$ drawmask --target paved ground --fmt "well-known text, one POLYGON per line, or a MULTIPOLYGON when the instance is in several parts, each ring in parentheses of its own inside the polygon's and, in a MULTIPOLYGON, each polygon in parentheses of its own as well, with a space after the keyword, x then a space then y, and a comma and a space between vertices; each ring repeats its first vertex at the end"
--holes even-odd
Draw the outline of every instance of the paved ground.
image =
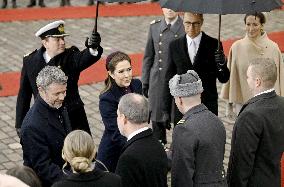
MULTIPOLYGON (((102 45, 104 48, 104 56, 108 55, 111 51, 120 50, 130 54, 135 53, 143 53, 147 36, 148 28, 151 20, 160 18, 151 16, 147 17, 141 16, 139 17, 117 17, 99 18, 99 25, 98 30, 101 34, 102 38, 102 45)), ((32 51, 40 46, 40 40, 34 36, 35 31, 50 21, 31 21, 21 22, 15 21, 13 22, 0 23, 0 72, 15 71, 20 71, 22 64, 22 59, 23 55, 32 51)), ((15 110, 16 96, 10 97, 0 97, 0 172, 2 173, 18 164, 22 164, 22 154, 21 145, 14 129, 15 117, 15 110)), ((80 93, 84 101, 87 114, 96 144, 98 144, 104 129, 98 109, 98 98, 99 92, 103 86, 102 82, 97 84, 85 85, 80 87, 80 93)), ((94 19, 80 19, 76 20, 66 19, 66 31, 72 35, 65 40, 71 45, 75 45, 82 49, 84 45, 84 41, 91 31, 94 19)), ((222 21, 222 40, 239 37, 244 36, 244 30, 243 15, 224 15, 222 21)), ((267 14, 268 22, 265 26, 265 30, 269 32, 284 30, 284 11, 275 11, 267 14)), ((225 110, 225 102, 220 100, 219 104, 220 116, 226 126, 227 138, 226 150, 224 164, 227 165, 228 160, 233 122, 226 118, 224 114, 225 110)), ((217 15, 206 15, 203 30, 212 36, 217 37, 217 33, 218 19, 217 15)), ((88 0, 77 0, 72 2, 74 5, 81 6, 86 4, 88 0)), ((58 6, 59 1, 54 0, 46 1, 47 6, 58 6)), ((21 0, 18 6, 23 7, 28 4, 28 0, 21 0)), ((171 132, 169 132, 169 140, 170 136, 171 132)))

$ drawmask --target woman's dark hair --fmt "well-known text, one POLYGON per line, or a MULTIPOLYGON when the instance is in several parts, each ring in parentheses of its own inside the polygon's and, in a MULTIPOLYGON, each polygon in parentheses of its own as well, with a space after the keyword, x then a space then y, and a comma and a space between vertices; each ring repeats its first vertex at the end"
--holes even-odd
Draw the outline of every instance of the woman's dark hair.
MULTIPOLYGON (((106 59, 106 70, 111 72, 112 73, 114 72, 118 63, 125 60, 129 61, 130 65, 131 64, 131 60, 129 56, 127 54, 120 51, 118 51, 111 53, 106 59)), ((105 80, 105 87, 101 92, 101 94, 105 92, 110 89, 114 81, 112 77, 108 74, 107 78, 105 80)))
POLYGON ((10 169, 5 173, 12 176, 13 176, 17 178, 23 182, 31 187, 42 187, 41 183, 38 177, 34 171, 30 168, 26 166, 17 166, 17 167, 10 169))
POLYGON ((244 23, 246 24, 246 20, 248 16, 255 16, 255 19, 256 17, 259 18, 261 24, 265 24, 266 23, 266 19, 264 14, 261 12, 256 12, 254 13, 249 13, 245 15, 244 19, 244 23))

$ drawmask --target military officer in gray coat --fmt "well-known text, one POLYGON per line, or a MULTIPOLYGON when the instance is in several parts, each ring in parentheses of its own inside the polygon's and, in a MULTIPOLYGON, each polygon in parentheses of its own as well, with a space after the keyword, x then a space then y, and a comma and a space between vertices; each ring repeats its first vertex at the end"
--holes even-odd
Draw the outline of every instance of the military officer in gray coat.
POLYGON ((205 105, 201 103, 201 94, 203 91, 202 83, 197 73, 193 70, 188 70, 187 73, 180 75, 176 75, 169 81, 170 93, 174 97, 177 107, 184 116, 175 127, 173 132, 172 153, 172 169, 171 173, 172 177, 172 187, 191 187, 196 186, 201 187, 218 187, 227 186, 223 166, 223 162, 225 147, 226 135, 224 126, 217 116, 207 109, 205 105))
POLYGON ((170 123, 168 119, 163 116, 162 109, 163 101, 166 100, 162 97, 165 83, 163 80, 165 80, 165 70, 168 65, 168 53, 169 43, 180 36, 184 35, 185 33, 182 19, 177 15, 179 14, 170 9, 162 8, 164 16, 163 20, 155 20, 151 23, 144 55, 142 71, 143 95, 149 98, 150 110, 154 136, 155 135, 162 143, 166 144, 166 128, 170 128, 170 123))

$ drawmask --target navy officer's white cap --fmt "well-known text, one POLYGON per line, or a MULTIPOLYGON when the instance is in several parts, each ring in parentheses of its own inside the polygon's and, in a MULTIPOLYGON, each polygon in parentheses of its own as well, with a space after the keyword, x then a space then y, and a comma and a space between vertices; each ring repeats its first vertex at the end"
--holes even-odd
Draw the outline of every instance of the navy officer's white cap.
POLYGON ((59 21, 55 21, 46 25, 37 31, 35 34, 36 37, 41 37, 39 38, 43 39, 47 37, 60 37, 69 36, 69 34, 66 34, 64 30, 64 26, 65 22, 62 20, 57 20, 59 21))

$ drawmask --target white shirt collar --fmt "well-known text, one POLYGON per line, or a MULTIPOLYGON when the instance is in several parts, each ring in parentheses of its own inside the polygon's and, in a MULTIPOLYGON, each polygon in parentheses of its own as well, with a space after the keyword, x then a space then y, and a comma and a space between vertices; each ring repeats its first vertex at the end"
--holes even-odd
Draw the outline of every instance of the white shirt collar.
POLYGON ((262 94, 271 92, 275 90, 276 89, 272 88, 267 90, 266 90, 255 95, 254 97, 255 97, 262 94))
POLYGON ((167 25, 170 24, 171 24, 172 27, 176 22, 178 19, 178 15, 175 19, 170 22, 168 22, 165 20, 167 25))
POLYGON ((43 57, 46 63, 48 63, 50 61, 51 57, 48 55, 46 51, 43 53, 43 57))
POLYGON ((145 127, 141 128, 133 132, 128 136, 127 141, 128 141, 136 135, 144 131, 149 129, 149 127, 145 127))
POLYGON ((201 33, 194 38, 193 39, 191 38, 186 34, 187 43, 188 45, 191 44, 192 40, 193 40, 195 44, 197 49, 198 49, 201 39, 202 35, 202 32, 199 32, 201 33))

